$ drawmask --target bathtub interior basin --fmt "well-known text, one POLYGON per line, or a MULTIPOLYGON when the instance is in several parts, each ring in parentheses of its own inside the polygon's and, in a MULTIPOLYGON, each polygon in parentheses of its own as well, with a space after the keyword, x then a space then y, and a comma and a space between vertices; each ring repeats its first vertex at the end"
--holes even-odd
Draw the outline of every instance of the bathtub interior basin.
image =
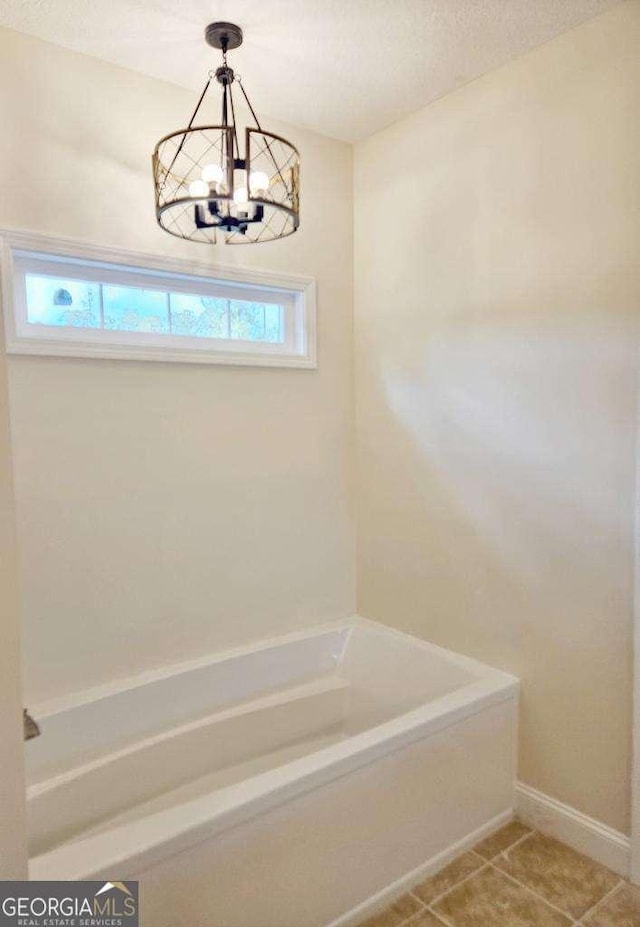
POLYGON ((138 838, 148 848, 150 828, 164 820, 175 833, 191 829, 202 834, 202 819, 228 827, 242 807, 255 814, 255 802, 269 795, 280 801, 289 785, 310 787, 371 758, 439 728, 456 716, 466 717, 483 706, 514 697, 517 685, 513 677, 479 663, 363 619, 352 619, 113 684, 34 709, 43 734, 26 744, 28 824, 32 877, 85 878, 104 870, 100 849, 116 831, 131 847, 138 838))

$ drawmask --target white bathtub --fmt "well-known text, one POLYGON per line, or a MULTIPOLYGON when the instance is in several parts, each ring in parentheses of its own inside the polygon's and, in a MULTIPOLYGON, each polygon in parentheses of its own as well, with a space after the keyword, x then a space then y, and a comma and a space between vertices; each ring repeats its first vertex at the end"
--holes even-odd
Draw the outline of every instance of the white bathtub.
POLYGON ((28 808, 32 879, 140 879, 144 922, 157 927, 316 927, 353 921, 510 817, 513 803, 517 681, 505 673, 362 619, 354 619, 155 673, 34 709, 43 736, 27 743, 28 808))

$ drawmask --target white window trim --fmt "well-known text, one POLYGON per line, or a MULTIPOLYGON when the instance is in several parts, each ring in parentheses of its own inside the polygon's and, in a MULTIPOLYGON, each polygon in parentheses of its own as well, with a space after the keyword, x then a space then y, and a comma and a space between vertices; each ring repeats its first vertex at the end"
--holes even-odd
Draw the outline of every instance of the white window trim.
MULTIPOLYGON (((7 354, 18 354, 210 364, 305 368, 316 368, 316 286, 313 278, 238 267, 225 267, 180 259, 90 245, 67 239, 51 238, 27 232, 0 230, 0 257, 1 291, 7 354), (207 339, 145 333, 47 327, 46 335, 42 336, 37 327, 27 324, 23 287, 16 285, 16 262, 23 260, 20 252, 28 252, 45 260, 49 257, 58 262, 89 261, 122 266, 129 274, 138 271, 145 288, 154 288, 153 273, 160 275, 179 291, 181 283, 192 291, 202 288, 205 293, 208 284, 228 283, 236 298, 243 299, 242 285, 253 285, 276 290, 291 309, 285 312, 285 344, 207 339)), ((82 279, 90 279, 94 268, 82 268, 82 279)), ((162 282, 158 276, 155 286, 159 288, 162 282)), ((105 269, 105 278, 109 277, 110 269, 105 269)))

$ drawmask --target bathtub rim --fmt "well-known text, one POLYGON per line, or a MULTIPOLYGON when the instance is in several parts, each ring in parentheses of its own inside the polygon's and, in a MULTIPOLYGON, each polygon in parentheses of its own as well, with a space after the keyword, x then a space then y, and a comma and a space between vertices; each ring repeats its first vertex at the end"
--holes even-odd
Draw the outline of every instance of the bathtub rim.
POLYGON ((329 630, 367 628, 398 637, 421 649, 440 654, 451 663, 467 669, 473 674, 475 680, 431 701, 342 741, 210 793, 133 821, 125 822, 98 834, 77 838, 29 860, 30 879, 72 880, 107 878, 125 867, 128 872, 141 871, 297 797, 500 703, 512 701, 516 721, 520 681, 516 677, 475 660, 361 616, 353 617, 265 641, 255 645, 226 651, 219 659, 236 656, 291 639, 316 636, 329 630))
POLYGON ((472 673, 474 677, 495 673, 512 680, 516 677, 473 658, 448 649, 393 627, 357 614, 327 621, 312 626, 262 638, 249 643, 232 646, 200 657, 188 659, 112 680, 77 692, 55 697, 31 704, 30 711, 37 720, 45 720, 55 715, 81 708, 86 705, 194 671, 243 657, 247 655, 314 638, 345 632, 337 659, 339 663, 348 646, 352 631, 360 627, 384 633, 402 640, 419 649, 439 654, 446 660, 472 673))
MULTIPOLYGON (((350 631, 360 619, 357 615, 321 623, 306 629, 301 629, 259 639, 252 643, 233 646, 198 657, 180 661, 118 678, 80 691, 50 698, 31 704, 30 711, 37 720, 45 720, 55 715, 74 710, 105 699, 201 669, 213 666, 251 654, 311 638, 350 631)), ((345 633, 340 649, 342 655, 349 641, 349 633, 345 633)))

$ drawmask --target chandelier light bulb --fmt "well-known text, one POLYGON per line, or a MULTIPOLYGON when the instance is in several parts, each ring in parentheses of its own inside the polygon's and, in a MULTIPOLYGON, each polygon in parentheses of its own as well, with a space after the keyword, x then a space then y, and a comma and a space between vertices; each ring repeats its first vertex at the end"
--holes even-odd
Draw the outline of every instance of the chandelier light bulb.
POLYGON ((242 168, 236 168, 233 173, 233 189, 234 187, 233 199, 236 206, 244 211, 248 211, 248 196, 247 171, 242 168))
POLYGON ((247 188, 245 187, 239 187, 234 191, 234 195, 233 197, 235 205, 240 209, 247 211, 249 206, 247 188))
POLYGON ((269 177, 266 172, 260 171, 252 171, 250 174, 250 178, 249 183, 251 195, 256 196, 267 191, 269 188, 269 177))
POLYGON ((219 164, 211 163, 204 166, 202 170, 202 180, 208 184, 218 184, 222 182, 224 177, 224 172, 222 167, 219 164))
POLYGON ((189 185, 189 195, 193 198, 199 198, 208 197, 209 193, 209 185, 203 180, 194 180, 189 185))

